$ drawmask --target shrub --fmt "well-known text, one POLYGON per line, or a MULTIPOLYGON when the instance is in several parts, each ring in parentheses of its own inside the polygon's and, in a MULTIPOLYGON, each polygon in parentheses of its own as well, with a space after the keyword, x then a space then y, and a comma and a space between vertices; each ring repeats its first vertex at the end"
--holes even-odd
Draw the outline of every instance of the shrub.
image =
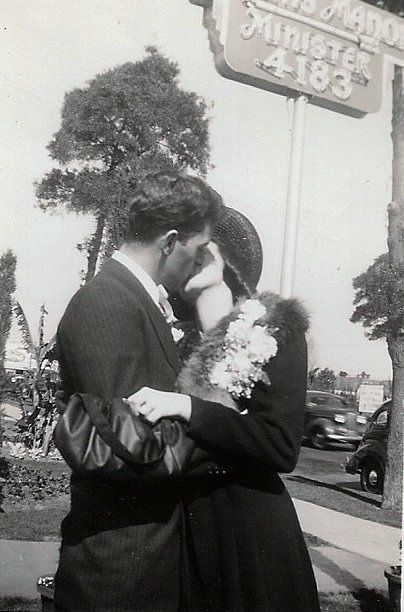
POLYGON ((21 461, 10 459, 8 462, 8 470, 7 481, 3 488, 7 501, 11 503, 34 503, 54 499, 69 493, 69 471, 66 465, 61 463, 56 463, 33 461, 21 461))

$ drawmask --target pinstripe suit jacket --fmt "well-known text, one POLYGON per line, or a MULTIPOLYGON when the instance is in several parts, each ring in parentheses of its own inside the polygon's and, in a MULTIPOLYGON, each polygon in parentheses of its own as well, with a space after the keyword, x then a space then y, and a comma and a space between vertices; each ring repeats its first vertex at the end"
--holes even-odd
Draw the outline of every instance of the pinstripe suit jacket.
MULTIPOLYGON (((62 609, 78 612, 172 611, 180 608, 181 590, 179 573, 181 537, 181 515, 175 483, 168 480, 156 484, 132 486, 73 473, 71 481, 71 511, 62 523, 62 547, 55 585, 55 601, 62 609)), ((59 326, 58 340, 63 388, 68 393, 88 393, 107 400, 129 395, 145 385, 172 392, 180 365, 176 348, 166 321, 139 281, 120 263, 111 259, 106 262, 96 277, 77 292, 69 304, 59 326)))

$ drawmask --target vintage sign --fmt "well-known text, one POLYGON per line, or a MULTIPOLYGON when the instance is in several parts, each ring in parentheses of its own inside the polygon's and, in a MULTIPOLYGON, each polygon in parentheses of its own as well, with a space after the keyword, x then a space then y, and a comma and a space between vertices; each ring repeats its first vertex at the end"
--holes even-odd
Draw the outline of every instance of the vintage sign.
POLYGON ((207 0, 191 0, 194 4, 203 5, 205 9, 204 21, 208 30, 217 69, 223 76, 283 95, 292 96, 299 92, 308 94, 311 103, 345 113, 359 116, 369 112, 375 112, 380 108, 382 96, 384 58, 386 54, 397 58, 402 62, 404 58, 404 19, 358 0, 213 0, 213 4, 207 0))
POLYGON ((383 385, 362 384, 359 389, 359 412, 364 413, 368 413, 373 414, 374 411, 380 406, 383 401, 384 395, 384 389, 383 385))
POLYGON ((5 349, 4 362, 4 366, 6 370, 29 370, 35 367, 36 363, 29 351, 18 345, 10 342, 8 342, 5 349))

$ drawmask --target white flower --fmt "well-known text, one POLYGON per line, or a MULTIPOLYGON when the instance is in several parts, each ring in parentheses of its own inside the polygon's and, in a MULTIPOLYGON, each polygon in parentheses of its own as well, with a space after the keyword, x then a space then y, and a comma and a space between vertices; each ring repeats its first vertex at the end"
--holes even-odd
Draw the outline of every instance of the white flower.
MULTIPOLYGON (((224 352, 220 360, 213 365, 210 374, 210 382, 214 385, 226 390, 235 398, 250 397, 255 383, 263 379, 264 375, 263 366, 276 354, 278 347, 277 342, 273 335, 278 329, 253 324, 266 314, 266 307, 259 300, 248 300, 241 305, 240 312, 237 319, 229 323, 223 346, 224 352)), ((267 384, 270 383, 266 377, 267 384)))
POLYGON ((211 372, 211 376, 210 376, 212 384, 216 385, 226 390, 231 383, 232 375, 228 370, 226 361, 223 360, 214 364, 211 372))
POLYGON ((226 339, 230 345, 233 342, 240 344, 245 344, 249 342, 249 338, 251 331, 251 325, 245 320, 239 318, 231 323, 230 321, 226 337, 226 339))
POLYGON ((276 354, 278 346, 275 338, 268 333, 266 328, 261 326, 255 325, 251 331, 249 341, 249 356, 252 361, 263 363, 267 361, 276 354))
POLYGON ((250 299, 245 301, 240 308, 241 311, 239 315, 239 318, 253 323, 262 317, 266 314, 266 309, 264 305, 258 300, 254 300, 250 299))
POLYGON ((241 375, 245 374, 249 374, 252 364, 247 352, 241 349, 240 351, 233 353, 233 357, 231 367, 232 371, 237 373, 241 375))

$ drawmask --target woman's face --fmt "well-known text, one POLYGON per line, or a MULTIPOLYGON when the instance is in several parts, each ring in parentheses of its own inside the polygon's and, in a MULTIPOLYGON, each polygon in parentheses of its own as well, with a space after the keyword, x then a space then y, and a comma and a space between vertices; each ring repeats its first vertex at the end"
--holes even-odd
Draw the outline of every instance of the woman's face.
POLYGON ((200 258, 196 260, 193 273, 190 279, 183 289, 182 297, 188 302, 193 302, 203 290, 223 282, 223 271, 225 263, 218 246, 215 242, 211 241, 204 250, 200 258))

